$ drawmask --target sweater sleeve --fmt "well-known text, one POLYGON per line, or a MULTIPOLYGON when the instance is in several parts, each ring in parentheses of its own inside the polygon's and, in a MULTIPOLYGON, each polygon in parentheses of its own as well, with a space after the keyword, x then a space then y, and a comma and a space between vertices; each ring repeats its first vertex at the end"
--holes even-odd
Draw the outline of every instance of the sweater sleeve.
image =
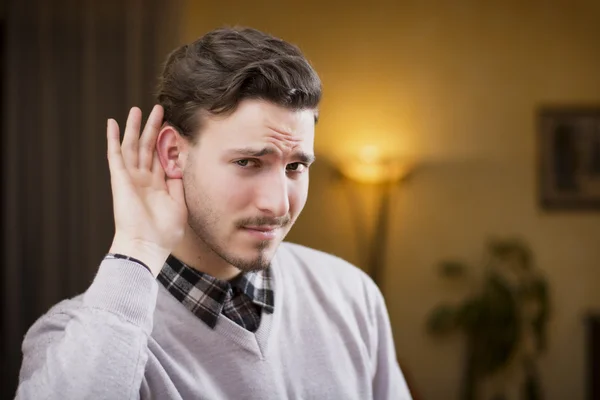
POLYGON ((138 398, 148 356, 147 343, 152 327, 158 289, 157 283, 153 276, 140 265, 132 261, 116 259, 105 259, 101 264, 94 281, 80 299, 67 300, 54 307, 31 327, 25 337, 22 348, 23 357, 16 399, 133 399, 138 398))
POLYGON ((394 342, 388 312, 382 295, 379 289, 373 283, 373 315, 374 331, 372 347, 373 349, 372 356, 374 357, 373 400, 412 400, 412 398, 403 375, 401 371, 397 360, 394 342))

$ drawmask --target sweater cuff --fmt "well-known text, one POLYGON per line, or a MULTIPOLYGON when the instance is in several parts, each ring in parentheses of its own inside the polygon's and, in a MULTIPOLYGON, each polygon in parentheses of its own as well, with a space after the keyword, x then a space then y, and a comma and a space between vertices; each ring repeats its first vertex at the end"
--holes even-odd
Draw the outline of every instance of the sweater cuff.
POLYGON ((85 293, 83 297, 83 302, 86 306, 111 312, 142 328, 147 334, 151 334, 153 323, 153 316, 156 304, 158 285, 156 279, 142 266, 136 262, 124 259, 114 258, 105 258, 102 262, 92 284, 85 293))

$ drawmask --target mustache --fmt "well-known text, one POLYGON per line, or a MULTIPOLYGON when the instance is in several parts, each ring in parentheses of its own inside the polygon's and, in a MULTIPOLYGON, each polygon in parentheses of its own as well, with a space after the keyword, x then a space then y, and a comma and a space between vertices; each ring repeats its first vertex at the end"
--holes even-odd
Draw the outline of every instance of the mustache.
POLYGON ((269 217, 265 216, 259 217, 255 217, 243 219, 236 222, 236 226, 239 228, 246 226, 258 226, 256 227, 265 226, 273 226, 282 227, 287 225, 290 223, 291 219, 289 215, 282 217, 269 217))

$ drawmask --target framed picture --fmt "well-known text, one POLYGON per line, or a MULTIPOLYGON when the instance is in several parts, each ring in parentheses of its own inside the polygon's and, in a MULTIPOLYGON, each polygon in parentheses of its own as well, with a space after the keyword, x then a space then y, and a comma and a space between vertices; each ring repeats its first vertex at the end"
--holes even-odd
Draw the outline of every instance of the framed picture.
POLYGON ((542 208, 552 210, 600 210, 600 106, 596 107, 578 107, 544 108, 539 112, 538 125, 539 198, 542 208))

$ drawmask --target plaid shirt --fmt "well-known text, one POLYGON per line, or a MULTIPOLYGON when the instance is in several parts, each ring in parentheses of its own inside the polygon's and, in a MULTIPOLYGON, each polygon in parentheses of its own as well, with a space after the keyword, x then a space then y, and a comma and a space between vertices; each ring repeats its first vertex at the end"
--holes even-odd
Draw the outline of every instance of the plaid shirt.
POLYGON ((274 294, 272 286, 272 278, 270 269, 258 272, 247 272, 239 275, 231 281, 223 281, 191 268, 174 257, 170 256, 157 277, 158 281, 179 301, 206 324, 212 328, 216 326, 218 316, 222 314, 240 326, 252 332, 257 331, 261 318, 261 311, 272 313, 274 309, 274 294))

